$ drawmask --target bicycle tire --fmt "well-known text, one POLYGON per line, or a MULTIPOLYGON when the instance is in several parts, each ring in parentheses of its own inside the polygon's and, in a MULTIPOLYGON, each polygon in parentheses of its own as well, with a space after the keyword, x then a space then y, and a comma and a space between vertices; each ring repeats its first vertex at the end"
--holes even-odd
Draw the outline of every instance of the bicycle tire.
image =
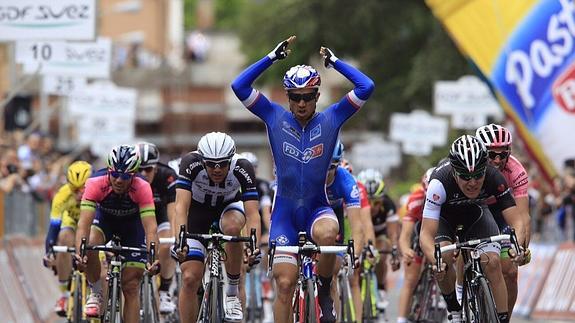
POLYGON ((72 310, 72 323, 78 323, 82 322, 83 308, 82 303, 82 278, 80 273, 76 272, 73 276, 74 276, 73 280, 74 288, 72 292, 74 293, 73 299, 72 310))
POLYGON ((220 291, 220 286, 219 279, 213 276, 210 280, 210 297, 209 299, 210 303, 209 310, 210 314, 208 320, 211 323, 219 323, 223 322, 224 318, 223 311, 223 297, 221 289, 220 291))
POLYGON ((305 323, 319 323, 319 310, 317 307, 316 298, 315 283, 312 279, 308 279, 306 283, 305 301, 306 313, 306 318, 305 323))
POLYGON ((120 302, 119 287, 118 277, 114 276, 111 282, 112 290, 110 294, 111 298, 110 301, 110 305, 108 309, 109 321, 109 323, 116 323, 116 319, 118 318, 117 312, 119 309, 120 304, 118 303, 120 302))
POLYGON ((159 323, 155 315, 154 310, 153 299, 152 301, 154 291, 152 287, 152 283, 148 274, 144 274, 144 278, 142 282, 141 295, 142 316, 141 321, 144 323, 159 323))
POLYGON ((362 287, 362 291, 365 290, 365 295, 362 301, 363 307, 362 318, 362 322, 374 322, 376 318, 374 316, 373 299, 371 281, 371 277, 369 272, 363 276, 362 287))
POLYGON ((351 323, 355 322, 355 310, 353 304, 353 299, 351 294, 351 290, 348 279, 344 275, 340 275, 338 280, 340 296, 340 309, 341 323, 351 323))
POLYGON ((499 322, 497 312, 492 293, 486 278, 482 276, 476 278, 477 287, 475 292, 475 296, 477 300, 479 315, 481 322, 499 322))
POLYGON ((248 282, 246 285, 249 290, 247 294, 248 299, 247 304, 247 317, 246 322, 258 322, 262 319, 261 315, 262 311, 261 306, 261 301, 259 301, 261 295, 259 290, 257 289, 262 287, 260 285, 258 288, 258 279, 256 268, 252 268, 250 272, 247 276, 248 282))
POLYGON ((428 272, 426 268, 422 273, 414 290, 412 297, 412 302, 410 310, 410 320, 417 322, 424 322, 426 317, 425 315, 427 311, 427 300, 429 292, 429 281, 428 272))

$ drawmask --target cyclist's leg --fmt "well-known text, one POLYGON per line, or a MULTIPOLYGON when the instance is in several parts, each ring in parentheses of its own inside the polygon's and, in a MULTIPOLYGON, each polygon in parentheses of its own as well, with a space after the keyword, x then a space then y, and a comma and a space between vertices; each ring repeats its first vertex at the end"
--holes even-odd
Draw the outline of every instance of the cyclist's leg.
MULTIPOLYGON (((186 323, 197 322, 199 308, 197 292, 202 283, 202 279, 204 274, 204 260, 206 256, 206 248, 199 240, 187 239, 188 253, 184 262, 180 263, 180 267, 182 278, 182 285, 180 290, 178 299, 179 315, 182 323, 186 323)), ((219 216, 221 210, 217 210, 206 208, 192 202, 189 212, 187 227, 188 232, 193 233, 208 233, 212 222, 219 216)))
MULTIPOLYGON (((498 313, 502 322, 508 322, 508 312, 507 291, 501 268, 500 255, 500 247, 499 243, 489 243, 480 248, 484 251, 483 252, 481 261, 483 270, 490 284, 498 313)), ((491 213, 487 207, 482 207, 482 214, 469 229, 466 233, 466 239, 478 238, 490 236, 499 234, 499 229, 491 213)))
MULTIPOLYGON (((243 319, 243 312, 241 303, 238 296, 241 270, 243 263, 243 258, 244 254, 243 243, 226 243, 225 248, 227 256, 225 261, 227 278, 228 282, 226 292, 226 317, 231 320, 240 321, 243 319)), ((243 206, 243 202, 239 201, 229 204, 223 211, 220 220, 220 229, 224 234, 236 236, 240 235, 243 228, 246 222, 243 206)))
MULTIPOLYGON (((378 291, 376 308, 381 311, 385 309, 389 303, 387 297, 387 288, 386 284, 388 269, 388 262, 387 264, 388 254, 381 253, 380 261, 376 264, 375 269, 377 281, 377 291, 378 291)), ((391 242, 387 236, 385 228, 384 230, 376 234, 376 243, 375 245, 378 250, 383 250, 390 251, 392 247, 391 242)))
MULTIPOLYGON (((298 277, 298 271, 296 255, 276 252, 273 261, 273 269, 272 273, 274 278, 276 295, 274 305, 274 322, 282 323, 293 322, 292 313, 292 302, 298 277)), ((297 245, 298 239, 298 227, 293 219, 292 212, 293 203, 276 195, 276 201, 273 210, 269 236, 270 241, 275 241, 278 246, 287 245, 297 245)))
MULTIPOLYGON (((454 256, 453 252, 449 252, 442 255, 442 261, 447 264, 447 270, 442 280, 438 280, 438 285, 445 300, 449 312, 453 315, 461 317, 461 306, 457 299, 455 291, 455 286, 456 276, 453 264, 454 262, 453 258, 454 256)), ((435 242, 440 244, 442 246, 453 243, 455 240, 455 235, 454 226, 450 225, 443 217, 439 218, 438 230, 436 234, 435 242)))
MULTIPOLYGON (((121 280, 121 286, 124 298, 123 305, 123 317, 125 322, 130 323, 139 321, 140 300, 140 287, 143 273, 147 259, 146 253, 131 252, 123 255, 124 256, 121 280)), ((145 232, 139 217, 135 217, 130 219, 114 221, 113 229, 114 233, 121 239, 121 245, 142 248, 146 248, 145 236, 145 232)))
MULTIPOLYGON (((511 247, 511 241, 504 241, 500 243, 501 247, 501 253, 500 255, 502 270, 508 294, 508 308, 510 316, 511 316, 517 298, 518 288, 517 282, 518 276, 518 265, 511 261, 508 253, 511 247)), ((510 228, 502 216, 501 212, 493 212, 493 216, 502 234, 509 233, 510 228)))
MULTIPOLYGON (((160 277, 159 294, 160 304, 159 309, 162 314, 172 313, 176 309, 176 305, 171 301, 170 288, 175 270, 175 262, 170 255, 170 244, 160 244, 158 249, 161 272, 160 270, 160 277)), ((172 236, 172 230, 165 209, 160 211, 156 209, 156 219, 158 226, 157 232, 159 238, 167 238, 172 236)))
MULTIPOLYGON (((87 251, 88 262, 87 267, 85 272, 88 283, 89 283, 91 292, 86 302, 85 311, 86 315, 92 317, 99 316, 100 312, 103 292, 103 285, 106 281, 101 278, 101 268, 99 252, 95 251, 87 251)), ((96 245, 103 244, 107 241, 106 238, 112 235, 108 224, 97 208, 95 219, 90 230, 89 245, 96 245)))
POLYGON ((408 264, 404 262, 404 281, 400 292, 398 322, 402 322, 400 319, 404 320, 403 322, 407 322, 406 319, 408 317, 411 306, 412 296, 420 277, 423 258, 419 247, 417 235, 422 222, 418 222, 413 225, 412 241, 411 245, 414 246, 415 258, 408 264))
MULTIPOLYGON (((332 254, 321 254, 317 263, 318 293, 318 299, 321 309, 321 322, 335 322, 335 314, 333 300, 330 296, 332 280, 332 276, 335 265, 336 255, 332 254)), ((321 207, 312 212, 311 222, 308 231, 314 241, 319 245, 334 245, 339 231, 339 225, 336 217, 332 209, 328 207, 321 207)))
MULTIPOLYGON (((66 301, 70 294, 68 287, 72 271, 72 261, 71 254, 67 253, 58 253, 56 256, 56 263, 58 275, 59 287, 62 294, 58 301, 55 309, 57 313, 62 314, 66 311, 66 301)), ((76 223, 66 212, 62 218, 62 223, 60 231, 58 235, 58 245, 64 245, 70 247, 74 246, 76 223)))

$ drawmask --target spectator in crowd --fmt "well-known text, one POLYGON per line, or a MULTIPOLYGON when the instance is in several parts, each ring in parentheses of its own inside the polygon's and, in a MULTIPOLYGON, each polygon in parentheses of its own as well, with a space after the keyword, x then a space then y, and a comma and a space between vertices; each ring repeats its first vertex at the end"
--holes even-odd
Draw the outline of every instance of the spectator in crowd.
POLYGON ((34 165, 34 160, 39 160, 40 156, 40 150, 42 143, 42 137, 40 133, 34 133, 29 134, 24 145, 19 146, 17 153, 20 160, 21 164, 24 169, 32 169, 34 165))
POLYGON ((0 160, 0 189, 5 193, 9 193, 16 189, 28 189, 26 183, 25 179, 26 171, 22 168, 15 149, 11 148, 3 149, 3 153, 0 160))
POLYGON ((188 59, 194 62, 202 62, 206 59, 208 51, 210 47, 210 40, 200 31, 194 31, 189 34, 186 40, 186 55, 188 59))

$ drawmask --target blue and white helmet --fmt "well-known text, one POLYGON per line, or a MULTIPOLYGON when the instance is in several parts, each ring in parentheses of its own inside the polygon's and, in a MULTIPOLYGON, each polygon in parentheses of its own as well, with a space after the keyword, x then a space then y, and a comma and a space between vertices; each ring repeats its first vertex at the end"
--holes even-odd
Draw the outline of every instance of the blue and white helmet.
POLYGON ((331 160, 333 162, 337 162, 338 164, 341 160, 343 156, 344 150, 344 146, 340 140, 338 139, 333 152, 331 160))
POLYGON ((288 70, 284 76, 283 81, 284 89, 289 90, 293 89, 306 88, 319 88, 321 81, 320 76, 316 70, 310 66, 306 65, 296 65, 288 70))
POLYGON ((134 173, 138 171, 141 162, 141 158, 137 147, 132 145, 121 145, 113 148, 109 153, 106 160, 108 169, 114 171, 124 173, 134 173))

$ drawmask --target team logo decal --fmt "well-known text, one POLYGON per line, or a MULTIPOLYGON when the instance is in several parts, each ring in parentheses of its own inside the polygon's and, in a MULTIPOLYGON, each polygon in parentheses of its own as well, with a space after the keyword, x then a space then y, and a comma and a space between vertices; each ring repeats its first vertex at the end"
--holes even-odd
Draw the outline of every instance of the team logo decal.
POLYGON ((280 235, 276 240, 276 242, 280 245, 287 245, 289 243, 289 239, 284 235, 280 235))
POLYGON ((292 126, 288 123, 288 122, 284 121, 282 123, 282 131, 283 131, 294 138, 299 141, 301 140, 301 134, 292 126))
POLYGON ((310 132, 310 141, 312 141, 320 137, 321 137, 321 124, 318 124, 317 126, 313 128, 310 132))
POLYGON ((306 148, 303 152, 296 147, 284 141, 283 146, 283 150, 284 154, 293 158, 303 163, 307 163, 311 160, 318 157, 322 156, 323 152, 323 144, 319 144, 310 148, 306 148))

